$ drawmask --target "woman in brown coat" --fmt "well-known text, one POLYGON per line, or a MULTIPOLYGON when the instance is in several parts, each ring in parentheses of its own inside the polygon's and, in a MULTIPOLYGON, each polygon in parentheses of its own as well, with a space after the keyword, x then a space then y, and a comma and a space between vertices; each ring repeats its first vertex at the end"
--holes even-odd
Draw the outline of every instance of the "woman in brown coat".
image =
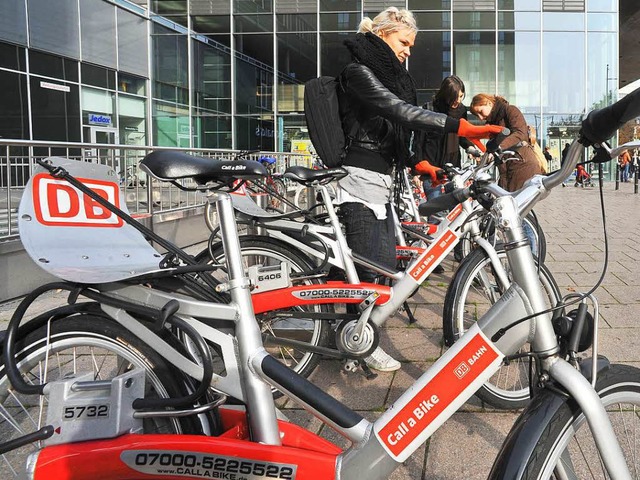
POLYGON ((511 133, 499 144, 503 148, 509 148, 520 142, 527 142, 527 145, 523 146, 517 150, 517 158, 502 164, 499 168, 500 176, 499 185, 509 191, 515 191, 522 187, 525 181, 537 174, 543 174, 542 170, 532 147, 528 145, 529 135, 526 120, 518 108, 510 104, 502 97, 482 93, 474 96, 469 110, 481 120, 485 120, 489 124, 498 125, 508 128, 511 133))

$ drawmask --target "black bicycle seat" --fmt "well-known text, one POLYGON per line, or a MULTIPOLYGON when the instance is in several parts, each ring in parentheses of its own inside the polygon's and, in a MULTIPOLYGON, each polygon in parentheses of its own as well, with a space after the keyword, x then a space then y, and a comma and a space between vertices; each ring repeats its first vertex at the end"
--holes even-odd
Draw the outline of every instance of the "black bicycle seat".
POLYGON ((325 169, 313 169, 301 166, 291 166, 286 169, 283 176, 299 183, 306 184, 318 181, 319 182, 327 182, 333 180, 338 180, 348 175, 348 172, 344 169, 340 167, 325 169))
POLYGON ((205 184, 211 181, 221 181, 226 182, 230 179, 246 179, 266 176, 267 172, 265 167, 258 162, 250 160, 223 160, 212 158, 198 157, 180 151, 158 150, 145 156, 140 165, 152 175, 157 178, 164 181, 174 181, 180 179, 191 178, 199 184, 205 184))

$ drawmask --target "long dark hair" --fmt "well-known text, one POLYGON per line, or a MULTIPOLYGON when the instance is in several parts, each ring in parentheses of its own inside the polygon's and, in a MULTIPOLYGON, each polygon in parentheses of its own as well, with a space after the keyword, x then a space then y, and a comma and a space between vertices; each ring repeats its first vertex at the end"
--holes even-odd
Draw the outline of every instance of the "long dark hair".
POLYGON ((447 112, 453 103, 458 100, 460 92, 465 93, 465 87, 463 82, 457 75, 452 75, 444 78, 438 91, 434 96, 433 103, 435 110, 441 112, 447 112))

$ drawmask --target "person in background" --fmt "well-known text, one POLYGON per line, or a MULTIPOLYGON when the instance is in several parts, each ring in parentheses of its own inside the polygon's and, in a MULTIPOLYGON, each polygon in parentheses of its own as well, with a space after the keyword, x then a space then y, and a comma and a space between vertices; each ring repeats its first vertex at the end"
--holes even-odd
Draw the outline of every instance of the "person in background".
POLYGON ((553 158, 550 152, 550 148, 547 146, 546 146, 543 151, 543 153, 550 166, 553 159, 553 158))
POLYGON ((480 119, 485 121, 489 124, 497 125, 508 128, 511 133, 499 144, 502 149, 509 149, 522 142, 526 144, 516 150, 516 158, 500 165, 499 170, 500 176, 499 185, 511 192, 520 189, 525 181, 537 174, 543 174, 542 170, 533 150, 528 144, 529 134, 526 120, 521 112, 516 106, 512 105, 503 97, 482 93, 474 96, 471 102, 470 111, 480 119))
MULTIPOLYGON (((565 143, 565 145, 561 153, 561 168, 564 164, 570 147, 570 144, 569 143, 565 143)), ((565 179, 564 181, 563 179, 562 187, 566 187, 566 185, 565 183, 567 179, 565 179)))
POLYGON ((621 182, 628 182, 629 178, 629 171, 631 159, 630 155, 628 151, 624 151, 618 158, 618 163, 620 168, 621 182))
MULTIPOLYGON (((488 123, 508 128, 511 133, 501 141, 500 146, 503 150, 512 149, 518 144, 523 145, 515 151, 515 158, 502 163, 498 169, 500 174, 499 185, 508 191, 512 192, 521 188, 527 180, 535 175, 544 173, 536 156, 534 149, 529 143, 529 130, 525 118, 519 109, 502 97, 482 93, 474 96, 471 102, 470 111, 480 119, 488 123)), ((538 250, 538 244, 534 233, 529 224, 523 224, 524 231, 530 242, 532 250, 535 254, 538 250)))
MULTIPOLYGON (((436 129, 445 134, 455 131, 458 135, 479 138, 486 138, 501 131, 486 126, 477 127, 462 119, 457 119, 418 107, 416 89, 413 79, 403 65, 414 45, 417 29, 414 16, 410 11, 389 7, 372 19, 366 17, 361 21, 357 34, 344 42, 353 59, 339 74, 338 100, 343 131, 348 133, 349 144, 342 165, 350 174, 337 182, 336 201, 340 208, 348 244, 353 252, 370 259, 391 270, 395 270, 396 259, 394 226, 391 211, 391 189, 394 167, 404 168, 410 164, 412 155, 410 149, 412 130, 436 129)), ((399 369, 401 364, 379 347, 364 361, 372 368, 383 371, 391 371, 399 369)), ((362 281, 375 281, 377 273, 358 266, 358 273, 362 281)))
MULTIPOLYGON (((413 172, 420 175, 425 196, 427 201, 442 194, 441 187, 447 181, 442 168, 447 163, 455 167, 461 167, 462 162, 461 147, 465 150, 474 144, 484 152, 484 145, 478 140, 474 141, 458 136, 456 132, 444 133, 436 130, 418 131, 414 140, 416 165, 413 166, 413 172)), ((467 108, 462 103, 465 97, 465 84, 456 74, 444 78, 432 101, 427 103, 422 107, 436 112, 443 113, 453 118, 467 120, 467 108)), ((462 261, 462 244, 458 244, 454 252, 455 260, 462 261)), ((440 265, 433 270, 436 274, 444 272, 444 268, 440 265)))

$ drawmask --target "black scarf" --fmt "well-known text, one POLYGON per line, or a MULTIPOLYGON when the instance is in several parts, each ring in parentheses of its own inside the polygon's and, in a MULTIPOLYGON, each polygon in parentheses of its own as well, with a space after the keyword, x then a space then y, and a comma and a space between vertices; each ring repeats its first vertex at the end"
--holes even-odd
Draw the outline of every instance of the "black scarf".
MULTIPOLYGON (((363 34, 357 34, 353 38, 345 40, 344 44, 349 50, 354 60, 370 68, 383 85, 402 100, 413 105, 417 105, 417 97, 415 83, 404 66, 398 59, 393 51, 384 40, 371 32, 363 34)), ((394 125, 397 140, 396 145, 396 156, 398 161, 406 162, 410 154, 409 145, 412 131, 399 125, 394 125)))

